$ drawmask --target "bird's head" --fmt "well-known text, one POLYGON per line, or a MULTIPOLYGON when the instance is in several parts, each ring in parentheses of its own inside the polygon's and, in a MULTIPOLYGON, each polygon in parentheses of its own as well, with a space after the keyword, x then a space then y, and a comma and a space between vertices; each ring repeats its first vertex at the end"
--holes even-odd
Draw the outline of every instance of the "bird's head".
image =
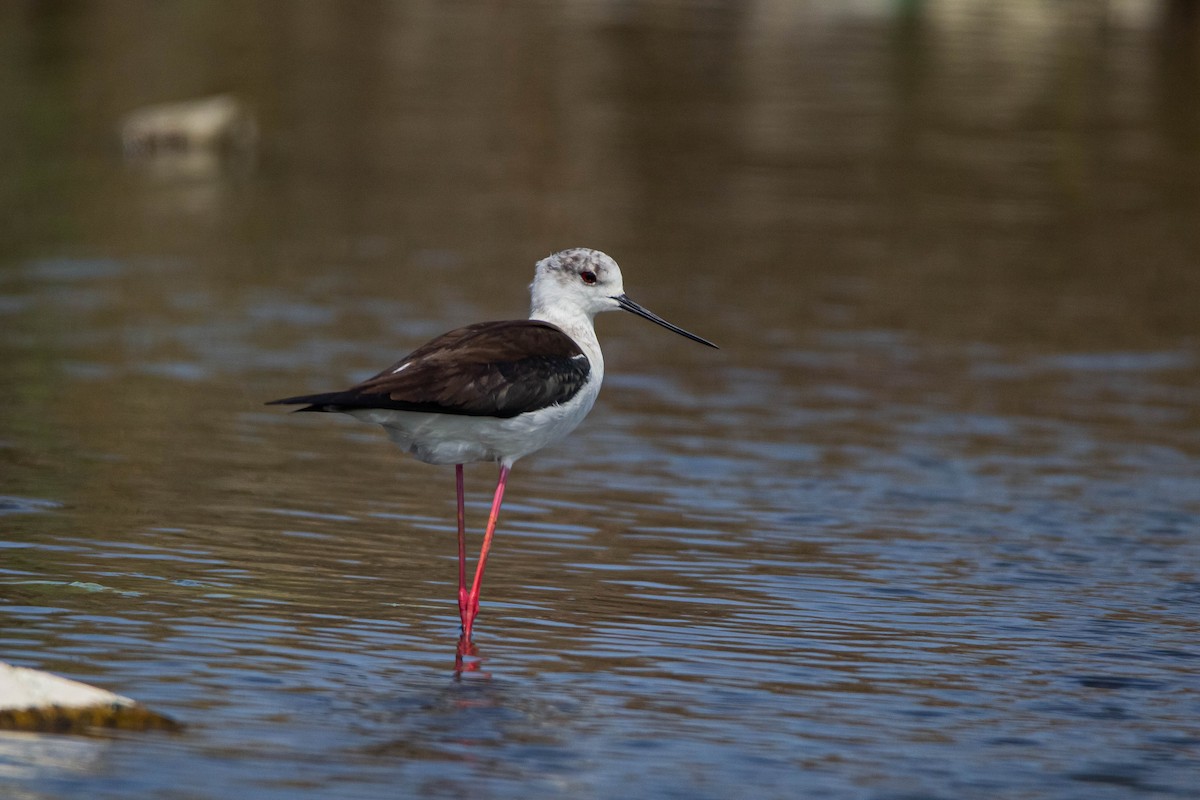
POLYGON ((590 320, 600 311, 625 310, 649 320, 685 337, 714 348, 715 344, 675 326, 628 298, 624 291, 622 274, 616 262, 602 251, 585 248, 573 248, 555 253, 537 263, 531 290, 533 311, 536 316, 555 316, 582 313, 590 320))

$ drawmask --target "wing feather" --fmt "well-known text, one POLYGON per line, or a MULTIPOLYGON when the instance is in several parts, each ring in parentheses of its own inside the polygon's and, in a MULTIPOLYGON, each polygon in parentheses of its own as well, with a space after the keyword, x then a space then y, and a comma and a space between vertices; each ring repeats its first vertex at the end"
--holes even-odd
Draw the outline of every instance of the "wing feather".
POLYGON ((300 411, 340 411, 365 408, 377 408, 507 418, 567 401, 585 384, 591 368, 586 355, 569 336, 552 324, 533 320, 515 320, 474 324, 449 332, 428 342, 380 373, 345 391, 295 397, 272 402, 278 404, 308 404, 300 411))

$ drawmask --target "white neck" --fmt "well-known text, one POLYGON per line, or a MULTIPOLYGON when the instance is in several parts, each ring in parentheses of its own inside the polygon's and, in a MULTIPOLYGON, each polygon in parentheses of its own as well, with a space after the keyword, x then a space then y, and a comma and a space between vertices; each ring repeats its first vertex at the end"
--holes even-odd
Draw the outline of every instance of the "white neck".
POLYGON ((536 302, 531 309, 529 319, 548 322, 560 328, 577 343, 589 359, 592 376, 598 385, 603 376, 604 368, 603 357, 595 331, 592 316, 578 309, 568 312, 561 307, 549 308, 536 302))

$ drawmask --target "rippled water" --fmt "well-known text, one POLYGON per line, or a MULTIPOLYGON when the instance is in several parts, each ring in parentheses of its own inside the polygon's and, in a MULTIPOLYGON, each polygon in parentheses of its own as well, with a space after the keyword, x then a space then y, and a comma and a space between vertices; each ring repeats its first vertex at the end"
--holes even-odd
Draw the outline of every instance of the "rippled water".
MULTIPOLYGON (((1136 3, 1074 7, 1028 2, 989 11, 987 4, 750 6, 645 4, 490 7, 355 4, 354 11, 298 10, 283 20, 258 3, 216 5, 190 16, 171 6, 5 10, 1 83, 19 122, 0 134, 12 170, 0 198, 0 388, 0 651, 9 662, 60 672, 142 700, 187 725, 180 735, 0 736, 0 787, 17 798, 578 797, 1066 798, 1191 797, 1200 783, 1200 330, 1195 315, 1200 259, 1200 84, 1195 43, 1136 3), (622 263, 630 296, 723 347, 714 353, 624 314, 598 320, 609 375, 595 413, 569 441, 516 464, 488 571, 473 655, 457 669, 453 471, 406 460, 371 426, 261 406, 271 397, 348 385, 440 331, 472 320, 522 316, 534 259, 580 243, 607 249, 622 263), (120 111, 217 87, 251 99, 263 133, 255 163, 212 163, 210 174, 122 162, 111 138, 120 111)), ((494 467, 467 468, 473 549, 490 501, 494 467)))

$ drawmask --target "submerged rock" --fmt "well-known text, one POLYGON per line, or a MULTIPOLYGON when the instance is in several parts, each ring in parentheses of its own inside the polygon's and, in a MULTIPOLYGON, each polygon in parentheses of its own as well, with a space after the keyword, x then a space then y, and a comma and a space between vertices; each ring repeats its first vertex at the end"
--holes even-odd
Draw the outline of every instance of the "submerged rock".
POLYGON ((131 730, 179 730, 182 726, 169 718, 152 711, 133 700, 93 686, 38 670, 13 666, 0 661, 0 730, 13 730, 60 733, 83 733, 99 728, 131 730))

